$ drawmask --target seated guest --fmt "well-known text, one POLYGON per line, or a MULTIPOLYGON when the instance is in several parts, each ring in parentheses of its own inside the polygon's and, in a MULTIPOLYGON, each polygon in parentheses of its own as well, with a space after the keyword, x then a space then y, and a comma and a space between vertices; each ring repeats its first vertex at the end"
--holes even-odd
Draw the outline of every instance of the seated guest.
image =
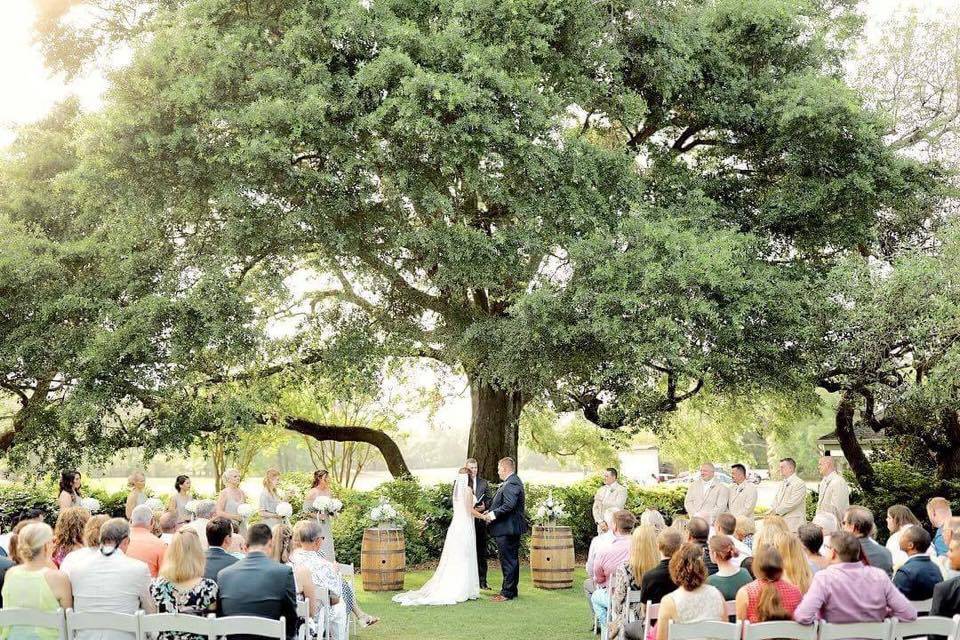
MULTIPOLYGON (((150 586, 150 591, 159 613, 180 613, 202 616, 215 611, 218 587, 215 581, 203 577, 205 562, 204 554, 198 537, 193 529, 174 534, 171 544, 165 553, 158 577, 153 580, 150 586)), ((187 634, 161 632, 158 636, 159 640, 206 640, 203 636, 187 634)))
POLYGON ((752 578, 748 572, 732 560, 737 557, 738 552, 729 536, 721 534, 710 537, 709 550, 711 560, 718 566, 718 572, 709 576, 707 582, 718 589, 726 601, 733 601, 740 588, 751 582, 752 578))
POLYGON ((631 536, 637 520, 630 511, 620 510, 613 515, 613 524, 614 540, 598 553, 594 563, 594 571, 593 575, 596 588, 591 598, 593 608, 601 627, 601 635, 605 638, 607 615, 610 599, 610 594, 606 587, 616 571, 621 565, 628 561, 631 543, 631 536))
POLYGON ((717 566, 709 557, 708 539, 710 531, 710 527, 706 520, 702 518, 696 517, 689 521, 687 529, 687 541, 699 545, 702 551, 705 565, 710 576, 718 572, 717 566))
POLYGON ((939 568, 931 559, 927 552, 931 544, 931 536, 926 530, 918 526, 910 526, 900 537, 901 550, 907 554, 907 560, 897 571, 893 579, 894 585, 911 601, 925 600, 932 597, 935 586, 944 580, 939 568))
POLYGON ((232 532, 227 544, 224 548, 231 555, 239 560, 244 558, 246 554, 246 545, 244 537, 241 533, 241 527, 236 521, 230 520, 232 532))
POLYGON ((714 525, 717 534, 725 535, 728 537, 738 553, 732 560, 733 564, 739 567, 744 559, 751 556, 752 552, 751 548, 739 540, 735 535, 737 518, 729 513, 723 513, 718 516, 714 525))
POLYGON ((669 527, 681 534, 681 540, 687 540, 687 532, 689 521, 688 519, 683 517, 678 516, 674 518, 669 527))
POLYGON ((166 545, 151 530, 154 518, 152 508, 144 503, 133 508, 130 522, 131 528, 129 547, 126 551, 127 556, 140 560, 147 565, 153 578, 157 576, 166 550, 166 545))
MULTIPOLYGON (((907 556, 900 546, 900 537, 910 526, 920 526, 919 520, 906 505, 896 504, 887 509, 886 522, 890 535, 885 546, 891 553, 893 565, 895 570, 906 562, 907 556)), ((929 551, 935 553, 932 544, 929 551)))
POLYGON ((863 552, 870 565, 885 571, 889 578, 892 574, 893 565, 891 552, 870 537, 873 533, 875 525, 873 515, 868 509, 854 505, 846 511, 842 525, 845 531, 851 533, 860 540, 863 552))
POLYGON ((794 620, 803 624, 813 624, 817 619, 835 623, 882 621, 890 616, 905 622, 914 621, 917 616, 916 610, 906 598, 893 584, 883 569, 861 563, 861 539, 851 533, 843 531, 831 537, 831 564, 814 575, 813 583, 794 613, 794 620))
MULTIPOLYGON (((942 527, 943 538, 948 546, 948 549, 953 538, 960 537, 958 533, 960 530, 960 518, 956 517, 950 517, 942 527)), ((946 555, 935 556, 935 561, 939 567, 944 578, 944 580, 948 580, 958 576, 960 572, 953 570, 949 561, 949 553, 946 555)), ((931 555, 933 556, 932 546, 931 544, 931 555)))
POLYGON ((765 544, 757 547, 753 563, 756 579, 743 587, 738 591, 735 599, 737 620, 755 623, 768 621, 792 619, 793 614, 803 595, 797 587, 784 579, 783 561, 779 552, 773 545, 765 544))
POLYGON ((664 596, 677 589, 677 585, 670 576, 669 567, 670 560, 680 547, 682 543, 681 534, 669 528, 658 534, 657 544, 661 559, 658 565, 644 573, 641 580, 641 590, 644 596, 644 600, 658 605, 664 596))
MULTIPOLYGON (((951 618, 955 615, 960 614, 960 576, 945 581, 935 586, 932 599, 931 616, 941 616, 951 618)), ((952 569, 960 572, 960 536, 951 540, 947 557, 952 569)))
POLYGON ((591 617, 595 616, 592 601, 592 596, 596 588, 593 577, 593 567, 597 552, 605 547, 614 540, 613 525, 613 515, 616 513, 617 509, 607 509, 603 515, 605 526, 604 531, 591 539, 586 564, 586 571, 587 577, 583 584, 583 588, 590 611, 591 617))
POLYGON ((91 512, 82 507, 72 507, 60 512, 53 530, 54 540, 54 552, 52 558, 54 564, 59 567, 65 556, 71 552, 83 547, 83 534, 86 523, 91 517, 91 512))
POLYGON ((665 520, 660 512, 652 508, 648 508, 641 514, 640 521, 640 525, 650 525, 654 527, 658 534, 661 531, 666 528, 665 520))
MULTIPOLYGON (((23 512, 19 518, 15 520, 18 524, 23 523, 23 527, 32 522, 43 522, 43 512, 37 509, 30 509, 23 512)), ((2 551, 2 556, 12 557, 10 546, 10 542, 13 535, 12 529, 10 532, 0 535, 0 551, 2 551)))
MULTIPOLYGON (((9 569, 4 577, 2 595, 4 606, 11 608, 24 608, 50 612, 71 607, 73 603, 72 587, 69 580, 63 572, 50 568, 55 545, 53 531, 46 523, 31 523, 18 533, 18 548, 22 563, 9 569)), ((61 636, 56 629, 17 626, 2 628, 2 634, 5 640, 56 640, 61 636)))
MULTIPOLYGON (((149 569, 143 562, 129 557, 125 553, 129 546, 130 528, 126 520, 114 517, 101 526, 99 555, 71 572, 70 579, 73 585, 74 609, 78 612, 111 612, 135 614, 139 608, 148 613, 154 613, 156 609, 149 591, 150 579, 149 569)), ((125 632, 101 630, 86 630, 77 632, 75 640, 133 640, 134 634, 125 632)))
POLYGON ((177 530, 177 514, 174 512, 164 512, 157 520, 161 532, 160 539, 164 544, 169 545, 172 541, 173 535, 177 530))
POLYGON ((755 522, 752 517, 740 516, 736 516, 736 524, 734 532, 734 536, 747 547, 753 550, 753 543, 755 532, 755 522))
MULTIPOLYGON (((295 638, 297 626, 296 588, 291 567, 279 564, 269 557, 272 550, 272 533, 266 525, 259 523, 248 527, 247 538, 247 557, 220 571, 217 580, 219 588, 217 609, 220 616, 249 615, 278 620, 285 617, 288 638, 295 638)), ((232 640, 256 640, 257 636, 243 634, 232 636, 232 640)))
POLYGON ((802 544, 796 534, 779 535, 776 540, 776 547, 780 554, 783 562, 784 579, 793 584, 804 594, 809 588, 813 577, 813 573, 808 561, 802 544))
POLYGON ((670 575, 679 588, 664 597, 660 604, 659 617, 656 626, 656 640, 668 640, 670 622, 686 623, 706 621, 723 621, 727 619, 723 596, 716 588, 706 583, 708 574, 703 558, 703 551, 699 544, 689 542, 681 546, 670 562, 670 575))
POLYGON ((932 543, 938 556, 943 556, 947 555, 949 544, 945 536, 945 527, 952 516, 951 506, 949 501, 945 498, 941 497, 934 497, 928 501, 926 507, 929 520, 936 530, 932 543))
MULTIPOLYGON (((610 623, 607 630, 608 637, 617 637, 620 625, 627 619, 626 603, 629 591, 640 591, 642 576, 657 565, 661 559, 657 546, 657 529, 652 525, 642 525, 633 530, 628 561, 617 569, 608 588, 610 595, 610 623)), ((642 618, 642 603, 638 603, 632 606, 637 618, 642 618)))
POLYGON ((840 524, 835 515, 831 513, 823 512, 815 515, 811 523, 821 528, 824 543, 819 552, 825 557, 829 557, 830 553, 830 537, 840 530, 840 524))
POLYGON ((225 518, 215 518, 207 523, 206 530, 206 537, 208 541, 208 547, 205 557, 204 578, 216 580, 219 571, 235 563, 239 560, 225 550, 232 535, 232 526, 231 521, 225 518))
MULTIPOLYGON (((342 588, 343 582, 341 577, 336 571, 332 563, 326 560, 321 553, 323 542, 323 531, 316 520, 305 520, 296 524, 296 533, 292 534, 291 545, 297 547, 290 552, 289 561, 296 570, 306 571, 306 583, 318 590, 326 591, 332 604, 330 621, 336 638, 346 638, 346 624, 348 612, 342 588)), ((286 525, 278 525, 275 530, 286 527, 286 525)))
POLYGON ((60 568, 69 577, 74 570, 89 563, 94 558, 99 556, 100 532, 101 526, 111 518, 107 515, 100 514, 91 517, 84 526, 83 537, 84 547, 73 551, 66 555, 61 563, 60 568))
POLYGON ((181 527, 181 530, 185 528, 190 528, 197 532, 199 538, 202 546, 206 552, 209 545, 206 536, 206 528, 207 524, 214 516, 216 509, 216 503, 209 500, 203 500, 198 503, 196 507, 194 519, 181 527))
POLYGON ((809 523, 801 526, 798 530, 798 536, 802 546, 812 573, 815 573, 824 568, 829 564, 829 559, 820 554, 823 546, 823 536, 822 529, 814 523, 809 523))

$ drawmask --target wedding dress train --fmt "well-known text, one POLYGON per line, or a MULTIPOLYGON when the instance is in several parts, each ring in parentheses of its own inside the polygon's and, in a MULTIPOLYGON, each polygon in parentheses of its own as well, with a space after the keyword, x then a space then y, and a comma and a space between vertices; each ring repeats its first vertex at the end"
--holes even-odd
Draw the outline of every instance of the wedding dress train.
POLYGON ((473 496, 468 483, 466 474, 459 474, 454 486, 453 497, 454 515, 447 532, 443 549, 437 569, 428 582, 419 590, 402 593, 393 597, 393 601, 405 606, 428 605, 450 605, 478 598, 480 593, 476 549, 476 533, 472 514, 473 496))

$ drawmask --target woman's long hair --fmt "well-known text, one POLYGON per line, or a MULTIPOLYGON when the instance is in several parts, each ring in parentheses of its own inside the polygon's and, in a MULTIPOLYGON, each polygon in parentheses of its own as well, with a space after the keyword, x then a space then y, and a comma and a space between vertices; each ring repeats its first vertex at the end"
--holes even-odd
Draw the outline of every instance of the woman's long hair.
POLYGON ((73 485, 76 476, 80 475, 78 471, 74 470, 66 470, 61 472, 59 484, 60 491, 79 496, 82 495, 79 489, 74 489, 73 485))
POLYGON ((203 576, 205 567, 205 555, 197 532, 192 529, 185 529, 174 534, 164 556, 159 572, 160 576, 175 584, 182 584, 203 576))
POLYGON ((281 564, 287 564, 293 549, 293 530, 288 524, 276 524, 272 530, 273 542, 272 559, 281 564))
POLYGON ((657 565, 661 559, 657 544, 657 537, 658 533, 654 525, 644 524, 635 528, 631 536, 631 544, 628 564, 635 583, 639 584, 643 574, 657 565))
POLYGON ((58 517, 53 532, 55 548, 69 550, 84 546, 84 533, 86 524, 91 517, 91 512, 82 507, 71 507, 61 512, 58 517))
POLYGON ((782 557, 774 545, 764 544, 757 548, 753 562, 754 573, 763 585, 757 604, 758 622, 781 620, 792 620, 791 616, 784 607, 775 583, 783 578, 784 569, 782 557))
POLYGON ((322 479, 329 476, 329 472, 324 469, 316 470, 313 475, 313 480, 311 488, 316 488, 319 484, 322 479))
POLYGON ((918 519, 906 505, 900 504, 895 504, 888 508, 887 514, 896 525, 896 529, 892 530, 891 533, 898 531, 906 525, 910 525, 919 526, 920 524, 918 519))

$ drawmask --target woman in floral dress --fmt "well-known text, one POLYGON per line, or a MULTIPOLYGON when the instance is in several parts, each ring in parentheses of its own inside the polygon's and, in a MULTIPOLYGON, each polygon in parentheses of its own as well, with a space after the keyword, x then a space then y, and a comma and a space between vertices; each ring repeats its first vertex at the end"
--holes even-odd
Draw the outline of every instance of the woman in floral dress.
MULTIPOLYGON (((215 611, 218 592, 218 587, 215 581, 204 578, 205 556, 197 533, 190 528, 175 533, 166 553, 157 578, 151 582, 150 593, 156 604, 159 613, 179 613, 203 616, 215 611)), ((160 632, 157 640, 207 640, 204 636, 194 634, 175 632, 160 632)))

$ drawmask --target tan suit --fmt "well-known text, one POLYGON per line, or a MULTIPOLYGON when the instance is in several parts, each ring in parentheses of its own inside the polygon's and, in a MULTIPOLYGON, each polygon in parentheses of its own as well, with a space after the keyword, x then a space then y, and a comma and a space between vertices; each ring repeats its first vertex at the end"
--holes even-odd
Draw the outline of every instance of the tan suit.
POLYGON ((728 502, 728 488, 715 477, 708 487, 702 478, 697 478, 690 486, 685 497, 684 504, 688 516, 692 517, 702 514, 712 523, 718 515, 726 511, 728 502))
POLYGON ((831 513, 836 516, 838 522, 842 522, 844 514, 850 505, 849 501, 850 489, 844 478, 834 471, 821 480, 817 505, 816 513, 831 513))
POLYGON ((727 511, 733 515, 739 517, 753 518, 755 514, 755 509, 758 497, 756 485, 748 480, 744 480, 741 484, 732 484, 729 488, 729 498, 727 511))
POLYGON ((615 481, 614 483, 600 487, 595 494, 592 512, 594 520, 598 526, 604 522, 604 513, 609 509, 619 510, 624 508, 627 498, 627 488, 615 481))
POLYGON ((807 489, 805 483, 795 473, 783 481, 771 507, 771 513, 784 518, 791 532, 795 533, 805 522, 805 513, 807 489))

